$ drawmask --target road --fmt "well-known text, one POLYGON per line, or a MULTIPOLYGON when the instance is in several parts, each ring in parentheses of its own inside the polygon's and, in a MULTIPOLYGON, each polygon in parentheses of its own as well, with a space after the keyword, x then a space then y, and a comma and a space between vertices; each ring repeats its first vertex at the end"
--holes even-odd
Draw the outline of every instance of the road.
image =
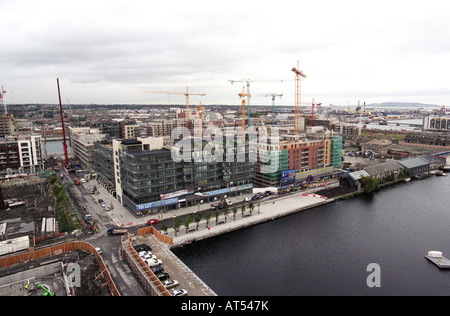
MULTIPOLYGON (((120 251, 120 236, 109 236, 106 234, 107 228, 115 225, 114 223, 97 201, 95 195, 91 195, 86 189, 83 184, 75 185, 67 186, 67 190, 83 217, 87 214, 91 214, 95 221, 98 233, 90 234, 82 234, 80 237, 85 241, 90 243, 94 246, 102 249, 102 258, 121 295, 126 296, 147 296, 148 294, 142 287, 140 283, 131 272, 126 261, 121 258, 120 251)), ((74 177, 81 178, 81 174, 70 175, 67 171, 61 172, 63 177, 60 181, 65 182, 74 182, 74 177)))

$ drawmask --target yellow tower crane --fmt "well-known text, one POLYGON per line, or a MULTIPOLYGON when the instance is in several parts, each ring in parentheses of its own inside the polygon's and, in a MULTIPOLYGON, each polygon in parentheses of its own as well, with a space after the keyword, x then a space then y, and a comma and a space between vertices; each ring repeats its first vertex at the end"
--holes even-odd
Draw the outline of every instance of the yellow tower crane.
POLYGON ((302 118, 301 111, 301 77, 306 78, 306 75, 300 70, 299 61, 297 61, 297 65, 296 69, 295 67, 291 69, 295 74, 295 83, 296 87, 295 102, 295 134, 299 135, 301 132, 301 116, 302 118))
POLYGON ((186 128, 190 129, 190 125, 189 108, 189 96, 192 95, 196 95, 203 96, 207 95, 204 93, 198 94, 194 94, 189 92, 189 87, 187 87, 185 93, 181 92, 170 92, 150 91, 144 91, 144 93, 164 94, 170 94, 181 95, 185 95, 186 101, 186 111, 185 115, 186 121, 186 128))
POLYGON ((245 86, 243 86, 243 89, 241 93, 239 93, 239 97, 241 98, 241 111, 242 117, 241 124, 243 129, 244 141, 246 138, 245 139, 246 132, 246 109, 246 104, 245 97, 251 98, 251 94, 245 92, 245 86))
POLYGON ((205 108, 204 106, 203 108, 201 101, 197 109, 199 118, 199 137, 202 138, 203 136, 203 112, 202 112, 205 108))

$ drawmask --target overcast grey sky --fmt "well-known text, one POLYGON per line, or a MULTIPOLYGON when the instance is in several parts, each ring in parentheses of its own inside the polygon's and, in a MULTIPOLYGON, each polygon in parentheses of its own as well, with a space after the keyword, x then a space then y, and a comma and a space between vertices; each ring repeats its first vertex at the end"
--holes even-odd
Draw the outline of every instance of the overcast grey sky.
MULTIPOLYGON (((393 101, 429 103, 450 105, 450 0, 415 1, 392 0, 364 1, 343 0, 289 1, 242 0, 213 1, 193 0, 189 1, 115 0, 102 1, 0 0, 0 84, 6 89, 5 101, 10 104, 21 103, 58 103, 56 80, 59 76, 63 103, 81 104, 136 103, 140 104, 175 103, 184 104, 184 96, 172 95, 144 94, 144 90, 184 92, 187 85, 192 93, 207 93, 205 97, 191 96, 191 104, 240 104, 239 94, 244 83, 231 84, 228 80, 252 79, 257 80, 295 79, 291 70, 299 59, 301 68, 308 77, 302 81, 302 102, 310 102, 314 99, 325 104, 355 104, 359 101, 368 103, 393 101)), ((271 99, 259 95, 267 93, 285 94, 276 104, 294 105, 294 81, 281 82, 251 82, 252 104, 271 104, 271 99)))

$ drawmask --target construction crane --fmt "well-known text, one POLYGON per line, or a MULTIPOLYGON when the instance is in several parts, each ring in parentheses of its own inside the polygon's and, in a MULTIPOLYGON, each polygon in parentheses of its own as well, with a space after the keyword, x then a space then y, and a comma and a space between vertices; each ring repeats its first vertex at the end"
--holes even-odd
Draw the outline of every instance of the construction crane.
POLYGON ((245 86, 243 86, 242 92, 238 94, 242 101, 241 100, 241 105, 242 119, 241 123, 243 130, 244 142, 246 138, 246 136, 245 138, 246 132, 246 104, 245 97, 249 98, 252 96, 247 92, 246 94, 245 90, 245 86))
POLYGON ((0 92, 0 99, 2 106, 3 108, 4 106, 4 114, 6 117, 7 113, 7 107, 5 102, 4 104, 4 96, 6 93, 6 92, 3 87, 2 85, 0 92))
POLYGON ((60 108, 60 113, 62 126, 63 138, 63 145, 65 157, 65 167, 68 168, 69 166, 68 150, 67 147, 66 138, 63 114, 61 98, 60 87, 59 82, 59 78, 57 78, 57 84, 59 100, 60 108))
POLYGON ((189 92, 189 87, 187 87, 185 93, 179 92, 170 92, 150 91, 144 91, 144 93, 164 94, 170 94, 181 95, 185 95, 186 101, 186 111, 185 115, 186 121, 186 125, 187 129, 190 129, 190 125, 189 108, 189 96, 192 95, 196 95, 203 96, 207 95, 204 93, 198 94, 194 94, 189 92))
POLYGON ((314 99, 313 97, 312 103, 303 103, 303 102, 300 104, 305 105, 311 105, 311 126, 314 126, 314 118, 315 110, 315 106, 320 106, 323 104, 321 103, 316 103, 315 104, 314 99))
POLYGON ((250 125, 250 119, 251 115, 250 110, 250 100, 251 96, 250 91, 250 82, 281 82, 290 81, 292 80, 276 79, 243 79, 239 80, 229 80, 233 86, 234 81, 235 82, 246 82, 247 84, 247 102, 246 106, 247 112, 247 127, 251 126, 250 125))
POLYGON ((202 112, 205 108, 204 106, 203 108, 201 101, 197 109, 199 118, 199 137, 202 138, 203 138, 203 112, 202 112))
POLYGON ((297 61, 297 65, 296 69, 295 67, 291 69, 295 74, 295 87, 296 85, 295 94, 295 134, 299 135, 301 132, 301 77, 306 78, 306 75, 300 70, 299 61, 297 61))
POLYGON ((262 94, 262 96, 267 97, 272 97, 272 126, 273 128, 275 121, 274 123, 275 117, 275 99, 276 97, 280 97, 280 98, 284 95, 282 94, 271 93, 269 94, 262 94))

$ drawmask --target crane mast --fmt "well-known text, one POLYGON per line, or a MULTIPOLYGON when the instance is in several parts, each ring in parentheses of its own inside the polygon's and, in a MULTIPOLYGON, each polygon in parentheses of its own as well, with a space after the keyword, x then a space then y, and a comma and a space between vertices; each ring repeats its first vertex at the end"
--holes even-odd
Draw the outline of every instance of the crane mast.
POLYGON ((61 121, 62 125, 63 137, 63 145, 65 157, 65 163, 66 169, 69 165, 68 151, 67 148, 66 137, 63 114, 61 98, 59 80, 59 78, 57 78, 57 84, 59 100, 60 110, 61 121))
POLYGON ((186 121, 186 128, 189 129, 190 129, 190 124, 189 105, 189 96, 192 95, 196 95, 203 96, 207 95, 204 93, 198 94, 194 94, 189 92, 189 87, 187 87, 185 93, 179 92, 169 92, 149 91, 144 91, 144 93, 164 94, 185 95, 186 105, 186 111, 185 115, 186 121))
POLYGON ((247 99, 246 109, 247 113, 247 128, 250 127, 250 119, 251 115, 250 106, 250 100, 251 96, 250 91, 250 82, 280 82, 289 81, 291 80, 275 79, 244 79, 240 80, 229 80, 232 84, 235 82, 246 82, 247 86, 247 93, 246 91, 247 99))
POLYGON ((295 74, 295 134, 299 135, 301 132, 301 116, 302 118, 301 111, 301 77, 306 78, 306 75, 300 70, 299 61, 297 61, 297 65, 296 69, 295 67, 291 69, 295 74))
POLYGON ((282 94, 270 93, 272 94, 266 94, 262 95, 265 97, 269 97, 269 95, 272 99, 272 110, 271 108, 272 116, 272 127, 274 126, 275 120, 275 99, 276 97, 280 97, 280 98, 284 95, 282 94))
POLYGON ((252 96, 247 92, 246 94, 245 90, 245 86, 243 86, 242 92, 238 94, 242 101, 241 102, 241 110, 242 118, 241 123, 243 131, 244 141, 245 141, 247 126, 248 122, 246 125, 246 104, 245 97, 249 98, 252 96))
POLYGON ((0 92, 0 99, 2 106, 4 109, 4 114, 6 117, 7 113, 7 107, 5 102, 4 104, 4 98, 3 100, 5 93, 6 95, 6 92, 3 87, 2 85, 0 92))

